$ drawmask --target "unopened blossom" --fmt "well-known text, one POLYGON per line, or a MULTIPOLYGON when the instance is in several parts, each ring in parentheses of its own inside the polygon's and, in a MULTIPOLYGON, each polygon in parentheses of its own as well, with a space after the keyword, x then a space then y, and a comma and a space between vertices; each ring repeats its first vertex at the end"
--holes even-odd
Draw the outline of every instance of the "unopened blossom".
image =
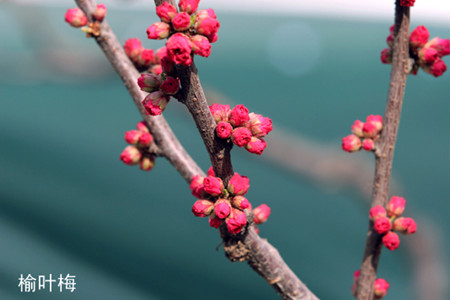
POLYGON ((147 28, 147 35, 149 39, 153 39, 157 40, 164 39, 168 37, 170 32, 170 25, 164 22, 156 22, 147 28))
POLYGON ((149 68, 149 72, 156 75, 160 75, 161 74, 163 70, 160 64, 156 64, 158 65, 152 65, 150 69, 149 68))
POLYGON ((359 269, 357 270, 353 273, 353 280, 355 284, 358 280, 360 276, 361 271, 359 269))
POLYGON ((125 141, 129 144, 134 145, 138 144, 140 136, 142 135, 142 132, 138 130, 130 130, 125 133, 125 141))
POLYGON ((382 50, 380 58, 381 58, 382 63, 387 64, 391 64, 392 62, 392 55, 393 53, 391 48, 386 48, 382 50))
POLYGON ((166 41, 167 55, 177 64, 181 64, 189 67, 192 63, 192 59, 191 55, 192 49, 190 39, 185 35, 181 33, 175 33, 166 41))
POLYGON ((154 116, 159 115, 164 111, 170 99, 171 98, 163 93, 164 92, 159 91, 155 91, 157 92, 153 92, 146 96, 142 103, 144 107, 146 110, 147 114, 154 116))
POLYGON ((440 58, 439 58, 429 67, 427 66, 423 68, 425 72, 432 74, 434 77, 438 77, 442 75, 447 69, 446 65, 442 59, 440 58))
POLYGON ((404 234, 411 234, 415 233, 417 229, 417 225, 413 218, 409 218, 401 217, 395 220, 393 224, 393 230, 398 231, 404 234))
POLYGON ((365 122, 359 121, 361 120, 356 120, 352 126, 351 129, 352 133, 359 137, 363 137, 363 133, 362 131, 364 123, 365 122))
POLYGON ((392 49, 393 47, 394 41, 394 37, 392 32, 386 39, 386 42, 389 47, 389 49, 392 49))
POLYGON ((189 14, 185 12, 182 12, 178 13, 173 17, 172 22, 173 29, 176 31, 185 31, 190 28, 191 22, 191 18, 189 14))
POLYGON ((243 105, 242 106, 241 104, 236 106, 231 110, 229 118, 229 122, 235 127, 242 126, 247 123, 250 119, 249 112, 247 108, 243 105))
POLYGON ((152 170, 154 166, 155 162, 155 157, 152 155, 146 155, 142 157, 139 163, 140 167, 141 170, 148 171, 152 170))
POLYGON ((142 156, 140 150, 133 146, 127 146, 123 151, 120 156, 120 160, 122 160, 125 164, 130 165, 134 165, 138 164, 142 156))
POLYGON ((246 216, 244 212, 238 209, 232 208, 229 217, 225 220, 227 227, 228 231, 232 234, 236 234, 240 232, 241 232, 242 228, 247 224, 247 220, 246 216))
POLYGON ((190 184, 190 188, 192 192, 193 195, 198 198, 202 198, 204 191, 203 187, 204 187, 203 183, 204 179, 203 177, 199 175, 195 175, 192 179, 190 184))
POLYGON ((271 132, 273 128, 272 124, 272 120, 269 118, 252 112, 252 113, 249 114, 249 120, 246 126, 251 130, 253 136, 258 137, 262 137, 266 136, 269 132, 271 132))
POLYGON ((406 201, 404 198, 396 196, 392 196, 386 207, 387 213, 389 217, 399 217, 403 212, 405 208, 406 201))
POLYGON ((378 217, 374 222, 374 230, 379 234, 385 234, 390 231, 392 226, 391 225, 390 219, 386 217, 378 217))
POLYGON ((217 217, 221 219, 224 219, 229 216, 229 215, 231 211, 231 206, 229 201, 225 199, 219 199, 215 202, 214 207, 214 211, 217 217))
POLYGON ((245 149, 249 152, 254 154, 261 155, 266 147, 267 145, 267 144, 264 139, 255 137, 251 137, 250 143, 249 141, 247 145, 245 145, 245 149))
POLYGON ((425 63, 428 64, 433 64, 438 58, 439 57, 438 52, 436 49, 429 47, 423 47, 423 48, 419 50, 418 54, 420 61, 425 63))
POLYGON ((137 61, 138 57, 143 49, 144 49, 141 42, 138 38, 129 38, 131 39, 127 39, 124 46, 124 49, 128 57, 133 61, 137 61))
MULTIPOLYGON (((377 131, 379 132, 382 130, 383 124, 383 117, 380 115, 370 115, 366 117, 366 123, 371 123, 375 126, 377 131)), ((364 125, 363 127, 363 132, 364 130, 364 125)))
POLYGON ((75 8, 68 9, 65 15, 65 21, 70 25, 77 28, 80 27, 87 25, 88 21, 87 17, 84 13, 80 8, 77 7, 75 8))
POLYGON ((177 8, 167 2, 165 2, 160 5, 156 7, 156 13, 161 20, 162 21, 168 23, 170 23, 173 17, 177 14, 177 8))
POLYGON ((211 52, 211 45, 207 37, 206 37, 202 35, 195 35, 190 37, 190 39, 192 43, 192 49, 194 53, 194 54, 199 55, 205 57, 209 57, 209 56, 211 52))
POLYGON ((374 149, 374 145, 375 145, 373 140, 369 138, 367 138, 363 140, 362 146, 364 150, 368 151, 372 151, 374 149))
POLYGON ((168 57, 167 50, 168 49, 164 46, 156 50, 155 54, 154 55, 154 63, 157 64, 161 64, 162 60, 164 57, 168 57))
POLYGON ((216 216, 214 212, 212 212, 209 217, 209 223, 211 227, 217 228, 221 226, 224 221, 216 216))
POLYGON ((223 139, 227 139, 231 136, 233 129, 230 123, 222 121, 218 123, 216 127, 216 132, 217 136, 223 139))
POLYGON ((214 204, 212 201, 206 200, 197 200, 194 204, 192 208, 192 211, 195 216, 200 217, 205 217, 210 215, 214 208, 214 204))
POLYGON ((204 178, 203 183, 204 187, 203 188, 205 192, 213 196, 219 196, 223 191, 224 187, 223 183, 221 179, 217 177, 207 176, 209 177, 204 178))
POLYGON ((390 250, 392 251, 398 248, 400 244, 400 240, 398 235, 395 233, 391 231, 390 231, 384 235, 382 239, 382 241, 385 247, 390 250))
POLYGON ((247 198, 246 198, 242 196, 235 196, 231 201, 232 205, 236 208, 243 210, 248 208, 250 207, 250 203, 247 198))
POLYGON ((239 175, 238 173, 234 173, 234 174, 231 178, 228 183, 227 190, 233 195, 245 195, 247 192, 249 188, 249 181, 248 177, 239 175))
POLYGON ((405 7, 409 7, 414 6, 415 0, 400 0, 400 5, 405 7))
POLYGON ((140 53, 137 58, 137 62, 140 66, 149 67, 152 63, 154 59, 154 51, 151 49, 143 49, 140 53))
POLYGON ((228 122, 229 117, 231 110, 229 105, 226 105, 214 103, 209 108, 211 113, 213 117, 217 124, 218 123, 222 121, 227 122, 228 122))
POLYGON ((148 73, 143 73, 145 74, 141 74, 137 81, 137 83, 141 90, 150 93, 159 90, 161 84, 161 80, 160 76, 154 74, 148 73))
POLYGON ((138 123, 137 124, 136 126, 137 130, 144 132, 149 132, 149 130, 145 122, 144 121, 142 121, 138 123))
POLYGON ((202 14, 198 14, 195 21, 194 27, 197 32, 198 33, 207 36, 217 33, 219 28, 220 28, 220 24, 217 20, 216 18, 211 17, 208 12, 208 15, 202 14))
POLYGON ((353 134, 348 136, 347 136, 342 139, 342 148, 344 151, 351 152, 355 152, 360 150, 361 148, 361 141, 359 137, 353 134))
POLYGON ((168 95, 175 95, 179 90, 179 83, 178 79, 168 76, 167 76, 165 80, 162 83, 160 89, 161 87, 161 91, 168 95))
POLYGON ((450 39, 442 39, 438 37, 435 37, 426 44, 426 47, 429 47, 434 49, 438 52, 438 56, 441 57, 448 55, 450 55, 450 39))
POLYGON ((232 132, 231 137, 234 144, 239 147, 243 147, 245 146, 251 141, 252 137, 251 131, 244 127, 237 127, 239 128, 235 128, 232 132))
POLYGON ((427 43, 430 36, 428 29, 424 26, 417 26, 411 33, 409 39, 410 43, 410 47, 414 49, 421 48, 427 43))
POLYGON ((169 57, 165 56, 161 58, 161 66, 163 71, 168 75, 174 74, 176 70, 175 69, 175 64, 169 57))
POLYGON ((379 132, 376 125, 373 123, 369 122, 365 122, 363 128, 363 136, 366 138, 373 138, 377 136, 379 132))
POLYGON ((93 15, 96 20, 100 22, 103 21, 104 17, 106 16, 107 10, 106 6, 103 4, 98 4, 96 7, 96 8, 93 15))
POLYGON ((381 278, 377 278, 374 283, 374 288, 373 290, 375 299, 381 299, 386 295, 390 285, 389 284, 385 279, 381 278))
POLYGON ((369 212, 369 216, 370 220, 374 221, 379 218, 382 217, 386 217, 387 214, 385 209, 382 206, 378 205, 373 207, 372 207, 369 212))
POLYGON ((207 176, 210 176, 215 177, 215 173, 213 167, 211 166, 207 171, 207 176))
POLYGON ((150 145, 153 141, 154 140, 152 135, 148 132, 142 132, 142 134, 140 135, 138 140, 139 146, 144 147, 149 147, 150 145))
POLYGON ((196 12, 199 4, 200 0, 180 0, 178 5, 181 11, 185 12, 189 14, 192 14, 196 12))
POLYGON ((270 215, 271 211, 270 207, 265 204, 262 204, 254 209, 253 208, 253 212, 254 218, 253 219, 254 223, 259 224, 266 222, 268 218, 270 215))

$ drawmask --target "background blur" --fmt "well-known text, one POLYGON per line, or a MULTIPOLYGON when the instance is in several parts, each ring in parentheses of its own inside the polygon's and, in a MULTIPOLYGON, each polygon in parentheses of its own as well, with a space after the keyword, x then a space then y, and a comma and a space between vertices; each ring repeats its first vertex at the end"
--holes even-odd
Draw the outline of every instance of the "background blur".
MULTIPOLYGON (((133 128, 140 118, 124 87, 93 40, 64 23, 64 13, 74 3, 65 1, 0 1, 0 299, 232 299, 279 299, 272 288, 245 264, 228 262, 221 249, 215 250, 220 241, 219 233, 208 226, 207 220, 193 217, 191 207, 195 200, 184 181, 164 159, 158 159, 154 170, 147 173, 120 163, 119 154, 126 145, 123 139, 124 132, 133 128), (38 291, 32 295, 19 292, 19 274, 64 276, 69 273, 76 276, 76 292, 38 291)), ((271 242, 298 276, 322 299, 351 299, 352 274, 360 265, 365 240, 370 180, 357 180, 373 173, 373 156, 364 152, 348 155, 340 150, 341 138, 349 134, 353 121, 371 114, 383 114, 389 82, 390 67, 380 63, 379 57, 393 19, 393 1, 377 4, 360 1, 245 1, 204 1, 199 4, 201 9, 214 7, 221 25, 218 39, 208 59, 196 57, 201 79, 211 100, 234 104, 243 103, 253 111, 273 118, 274 130, 265 153, 259 158, 239 148, 232 151, 235 170, 252 179, 248 197, 255 206, 265 202, 273 209, 269 221, 260 227, 262 236, 271 242), (320 177, 312 166, 295 168, 295 161, 309 158, 278 155, 277 138, 295 153, 296 144, 320 162, 331 158, 347 164, 353 175, 343 181, 326 178, 328 173, 340 172, 321 164, 320 177)), ((449 213, 450 143, 450 71, 437 79, 420 71, 418 76, 409 76, 394 163, 395 191, 407 199, 406 215, 417 218, 418 235, 401 236, 402 247, 392 253, 384 249, 378 274, 392 284, 386 299, 448 300, 450 229, 449 213)), ((164 42, 146 40, 145 29, 156 20, 153 1, 117 1, 105 1, 109 9, 107 19, 122 43, 128 38, 137 37, 144 41, 144 47, 158 49, 164 42)), ((186 149, 206 171, 209 166, 207 155, 190 116, 182 105, 172 100, 164 114, 186 149)), ((418 0, 412 11, 412 27, 426 25, 432 37, 450 38, 450 2, 418 0)))

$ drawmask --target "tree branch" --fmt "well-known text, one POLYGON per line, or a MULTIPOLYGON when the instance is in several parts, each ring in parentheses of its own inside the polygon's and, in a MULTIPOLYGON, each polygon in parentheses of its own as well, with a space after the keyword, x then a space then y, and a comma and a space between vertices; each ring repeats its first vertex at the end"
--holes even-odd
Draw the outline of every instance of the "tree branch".
MULTIPOLYGON (((388 196, 394 150, 400 118, 407 76, 409 72, 408 64, 409 54, 409 45, 408 41, 409 29, 409 7, 402 7, 399 0, 396 0, 393 57, 390 85, 384 119, 383 130, 379 145, 380 155, 376 157, 375 177, 374 179, 372 197, 372 207, 378 205, 385 207, 388 201, 388 196)), ((360 277, 357 284, 356 293, 357 300, 371 300, 373 297, 373 286, 376 276, 377 269, 382 247, 382 236, 377 233, 373 228, 372 220, 369 225, 361 270, 360 277)))

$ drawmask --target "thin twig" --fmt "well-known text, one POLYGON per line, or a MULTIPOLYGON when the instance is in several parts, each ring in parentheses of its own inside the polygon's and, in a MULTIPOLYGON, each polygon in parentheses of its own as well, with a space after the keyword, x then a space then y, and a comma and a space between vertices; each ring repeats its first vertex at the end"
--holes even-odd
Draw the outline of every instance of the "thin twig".
MULTIPOLYGON (((390 85, 384 119, 383 130, 379 147, 381 155, 376 157, 375 178, 374 178, 372 198, 372 206, 378 205, 385 207, 388 201, 388 196, 394 150, 400 118, 407 76, 409 72, 408 66, 409 50, 408 36, 409 34, 409 7, 402 7, 399 0, 396 1, 393 58, 390 85)), ((373 222, 369 222, 369 226, 363 258, 360 270, 361 271, 356 290, 356 298, 359 300, 372 300, 373 296, 373 286, 376 276, 377 269, 382 247, 381 235, 374 231, 373 226, 373 222)))

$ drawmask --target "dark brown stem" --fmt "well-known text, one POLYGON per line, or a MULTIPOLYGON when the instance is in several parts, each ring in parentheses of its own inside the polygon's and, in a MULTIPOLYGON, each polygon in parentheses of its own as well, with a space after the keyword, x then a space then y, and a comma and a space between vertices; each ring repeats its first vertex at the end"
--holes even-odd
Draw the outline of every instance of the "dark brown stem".
MULTIPOLYGON (((409 72, 408 64, 409 54, 409 44, 408 40, 409 30, 409 7, 402 7, 399 0, 396 1, 393 58, 390 84, 384 120, 383 129, 379 146, 380 151, 380 155, 376 157, 376 165, 372 196, 372 207, 378 205, 385 207, 388 201, 388 196, 394 150, 400 118, 407 76, 409 72)), ((377 269, 382 247, 382 236, 375 232, 373 228, 373 222, 369 222, 369 226, 363 258, 361 266, 361 273, 356 290, 356 298, 359 300, 373 300, 373 286, 376 276, 377 269)))
MULTIPOLYGON (((195 174, 205 176, 203 172, 186 152, 179 142, 162 116, 152 117, 147 115, 141 103, 146 94, 141 92, 136 83, 139 73, 131 63, 117 39, 107 23, 103 21, 101 25, 100 35, 94 38, 123 81, 143 117, 149 126, 158 147, 152 150, 166 157, 185 179, 188 183, 195 174)), ((210 156, 216 174, 226 181, 232 176, 233 172, 230 157, 231 145, 216 138, 215 133, 215 123, 210 112, 195 66, 189 67, 176 66, 182 87, 179 100, 185 104, 193 116, 210 156)), ((276 249, 265 240, 261 239, 251 227, 235 242, 243 245, 242 249, 247 253, 246 259, 252 268, 274 287, 283 299, 318 299, 297 277, 290 269, 283 260, 276 249)), ((96 5, 95 0, 75 0, 78 5, 86 14, 90 20, 96 5)), ((233 239, 232 235, 227 232, 224 238, 233 239)), ((157 5, 165 1, 154 0, 157 5)))

